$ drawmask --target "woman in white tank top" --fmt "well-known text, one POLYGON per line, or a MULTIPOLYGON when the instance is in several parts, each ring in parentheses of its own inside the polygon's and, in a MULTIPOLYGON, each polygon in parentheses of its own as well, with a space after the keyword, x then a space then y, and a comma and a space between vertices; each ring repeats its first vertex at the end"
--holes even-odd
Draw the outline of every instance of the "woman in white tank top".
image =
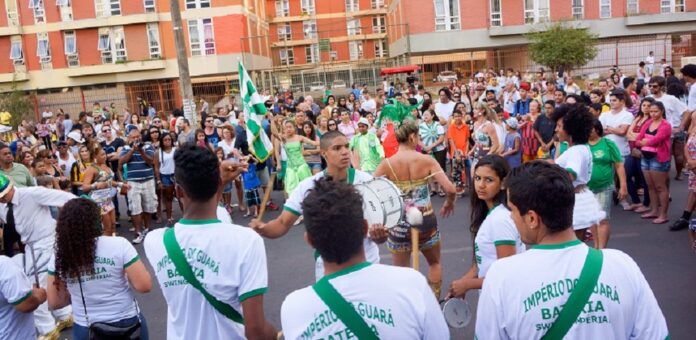
POLYGON ((174 196, 174 173, 175 171, 174 156, 176 149, 173 145, 174 137, 170 134, 163 134, 160 140, 160 148, 155 154, 154 163, 155 161, 155 174, 157 182, 158 190, 163 201, 167 217, 167 225, 172 226, 174 223, 172 216, 172 204, 174 196))

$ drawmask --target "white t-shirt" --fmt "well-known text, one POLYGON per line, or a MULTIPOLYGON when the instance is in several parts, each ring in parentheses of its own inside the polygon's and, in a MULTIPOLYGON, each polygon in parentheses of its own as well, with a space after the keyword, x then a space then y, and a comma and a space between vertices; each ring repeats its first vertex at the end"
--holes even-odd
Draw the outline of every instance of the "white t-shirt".
POLYGON ((589 181, 591 177, 592 167, 592 154, 588 145, 574 145, 568 148, 564 153, 560 155, 556 161, 556 164, 565 169, 574 175, 573 186, 576 187, 580 185, 586 185, 589 181))
MULTIPOLYGON (((449 330, 438 304, 424 277, 413 269, 364 262, 325 277, 331 284, 347 301, 352 303, 355 309, 370 327, 377 332, 380 339, 450 339, 449 330)), ((285 339, 347 339, 355 337, 327 306, 310 286, 295 291, 286 297, 281 308, 281 321, 285 339)))
POLYGON ((223 223, 226 223, 233 224, 232 218, 231 217, 227 210, 223 207, 218 205, 216 211, 216 215, 219 220, 223 223))
POLYGON ((478 269, 478 278, 484 278, 491 264, 498 259, 496 250, 496 246, 501 245, 512 245, 516 246, 516 253, 519 254, 525 251, 526 249, 523 243, 512 219, 510 211, 504 205, 498 205, 490 211, 488 215, 481 225, 475 238, 474 248, 475 254, 475 259, 478 269))
MULTIPOLYGON (((261 237, 251 229, 214 220, 208 221, 195 221, 182 219, 174 227, 176 238, 197 278, 212 296, 232 307, 243 316, 241 303, 248 298, 266 293, 267 287, 267 272, 265 248, 261 237)), ((154 230, 147 234, 144 244, 144 248, 148 259, 152 265, 168 306, 167 321, 167 339, 245 339, 244 326, 229 319, 215 310, 200 292, 179 275, 168 255, 163 242, 165 228, 154 230)))
POLYGON ((32 295, 32 284, 24 273, 21 267, 8 257, 3 255, 0 258, 0 339, 36 339, 36 332, 33 313, 23 313, 16 310, 15 306, 21 303, 32 295))
POLYGON ((59 152, 55 152, 55 156, 57 157, 58 163, 59 168, 62 170, 64 174, 69 174, 72 168, 72 165, 77 161, 71 152, 68 152, 68 158, 67 160, 63 160, 60 156, 59 152))
POLYGON ((689 88, 688 105, 688 109, 691 110, 696 110, 696 82, 692 83, 689 88))
POLYGON ((375 113, 376 111, 376 103, 374 99, 370 99, 365 101, 361 104, 361 109, 365 111, 375 113))
POLYGON ((658 98, 653 96, 652 97, 656 100, 663 103, 665 107, 667 121, 671 124, 672 128, 677 128, 680 126, 682 117, 684 112, 688 110, 687 105, 674 96, 664 93, 658 98))
POLYGON ((504 100, 503 107, 504 111, 508 112, 509 113, 513 113, 515 104, 520 98, 519 92, 515 90, 515 91, 511 92, 507 91, 504 91, 503 96, 503 102, 504 100))
MULTIPOLYGON (((99 236, 97 240, 95 255, 94 275, 80 277, 82 289, 87 307, 87 313, 90 323, 99 322, 112 322, 133 317, 137 315, 135 303, 125 272, 126 268, 139 260, 139 255, 131 243, 123 237, 117 237, 99 236)), ((77 279, 73 278, 67 278, 67 287, 70 294, 73 307, 74 322, 87 328, 88 324, 85 316, 80 289, 77 279)), ((48 275, 55 275, 55 256, 53 256, 48 265, 48 275)))
MULTIPOLYGON (((610 111, 605 112, 600 115, 599 119, 604 129, 605 128, 617 128, 622 125, 631 126, 634 116, 625 109, 617 113, 610 111)), ((630 150, 628 140, 626 136, 620 136, 613 134, 605 134, 606 138, 613 141, 617 146, 620 152, 621 156, 627 156, 630 154, 630 150)))
MULTIPOLYGON (((302 207, 302 203, 307 194, 310 189, 314 188, 315 181, 325 177, 325 170, 300 182, 286 201, 283 209, 297 216, 301 216, 303 211, 302 207)), ((367 260, 372 263, 380 263, 379 247, 368 236, 364 240, 364 249, 367 260)), ((347 180, 349 184, 360 184, 368 182, 374 178, 368 173, 350 168, 347 180)), ((324 272, 322 258, 315 253, 315 274, 317 281, 321 278, 324 272)))
MULTIPOLYGON (((576 240, 571 242, 553 245, 536 246, 522 254, 501 259, 492 265, 484 282, 477 309, 476 335, 477 339, 540 339, 556 319, 583 267, 588 250, 587 246, 576 240)), ((652 291, 636 263, 626 254, 617 250, 604 249, 602 269, 594 292, 575 323, 563 339, 664 339, 669 335, 666 322, 652 291)))
POLYGON ((452 115, 455 105, 456 105, 454 101, 448 101, 447 103, 443 103, 439 101, 435 103, 435 111, 439 118, 448 121, 452 115))

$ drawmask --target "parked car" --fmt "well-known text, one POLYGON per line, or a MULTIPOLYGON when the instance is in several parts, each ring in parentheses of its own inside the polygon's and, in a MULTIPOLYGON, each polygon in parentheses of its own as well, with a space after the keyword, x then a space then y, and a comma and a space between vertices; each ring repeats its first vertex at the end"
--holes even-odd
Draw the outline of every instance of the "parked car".
POLYGON ((438 74, 437 78, 437 82, 448 82, 454 80, 458 80, 458 78, 457 74, 453 71, 443 71, 438 74))
POLYGON ((315 81, 310 84, 309 89, 310 93, 312 91, 323 91, 325 88, 325 86, 323 82, 319 81, 315 81))
POLYGON ((346 82, 343 80, 338 79, 333 81, 332 86, 333 89, 339 89, 346 88, 346 82))

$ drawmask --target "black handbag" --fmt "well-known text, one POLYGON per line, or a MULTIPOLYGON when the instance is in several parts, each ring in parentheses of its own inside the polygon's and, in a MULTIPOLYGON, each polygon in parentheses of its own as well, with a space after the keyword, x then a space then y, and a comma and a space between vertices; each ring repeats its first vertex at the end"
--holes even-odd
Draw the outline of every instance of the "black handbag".
POLYGON ((139 310, 135 299, 133 300, 135 307, 138 319, 135 324, 128 326, 117 326, 104 322, 99 322, 91 323, 90 324, 80 278, 78 276, 78 280, 84 311, 88 326, 88 339, 93 340, 137 340, 141 339, 141 323, 139 310))

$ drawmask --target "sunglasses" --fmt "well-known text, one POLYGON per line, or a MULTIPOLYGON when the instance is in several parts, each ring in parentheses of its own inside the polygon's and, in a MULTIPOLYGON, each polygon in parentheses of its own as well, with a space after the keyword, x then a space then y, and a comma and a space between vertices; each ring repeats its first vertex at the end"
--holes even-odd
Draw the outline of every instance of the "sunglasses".
POLYGON ((332 124, 328 124, 328 126, 336 126, 336 124, 334 123, 330 123, 332 124))

